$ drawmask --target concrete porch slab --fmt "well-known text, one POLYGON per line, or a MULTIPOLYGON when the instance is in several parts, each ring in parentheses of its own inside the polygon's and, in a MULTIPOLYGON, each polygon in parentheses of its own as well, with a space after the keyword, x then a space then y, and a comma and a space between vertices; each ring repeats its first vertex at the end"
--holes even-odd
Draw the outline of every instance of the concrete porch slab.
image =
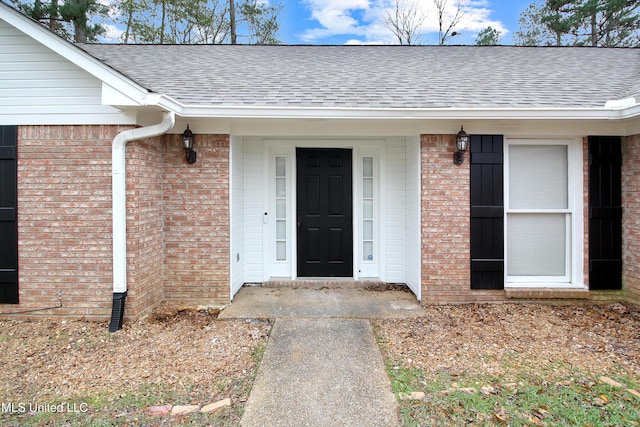
POLYGON ((225 308, 217 318, 223 319, 236 318, 395 318, 419 317, 425 314, 415 296, 408 291, 398 290, 373 291, 360 288, 356 289, 294 288, 289 287, 279 288, 255 286, 244 286, 235 296, 232 303, 225 308))

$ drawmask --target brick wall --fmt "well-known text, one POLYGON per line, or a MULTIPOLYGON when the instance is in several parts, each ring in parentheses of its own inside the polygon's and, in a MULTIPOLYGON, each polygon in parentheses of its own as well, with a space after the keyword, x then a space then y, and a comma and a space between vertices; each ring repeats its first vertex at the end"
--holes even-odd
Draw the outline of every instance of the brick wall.
POLYGON ((640 184, 640 135, 635 135, 627 138, 623 143, 622 185, 623 189, 623 278, 625 297, 629 301, 640 305, 640 184))
POLYGON ((469 154, 465 153, 465 162, 461 165, 453 164, 454 135, 421 135, 422 192, 422 296, 424 304, 435 304, 492 301, 504 299, 504 291, 470 290, 470 189, 469 154))
POLYGON ((225 303, 230 300, 230 272, 229 262, 230 246, 229 189, 229 139, 227 135, 197 135, 195 143, 198 158, 195 164, 187 164, 179 135, 167 135, 165 139, 165 154, 163 178, 164 192, 165 277, 164 295, 167 300, 176 302, 225 303))
POLYGON ((127 174, 127 274, 128 292, 125 308, 125 320, 138 317, 163 300, 163 192, 162 171, 163 153, 162 136, 144 140, 130 142, 127 146, 126 162, 127 174))
POLYGON ((18 222, 19 244, 19 281, 20 305, 11 307, 6 306, 1 310, 8 312, 57 305, 59 292, 62 292, 63 308, 37 313, 42 315, 83 317, 95 319, 105 319, 110 313, 112 294, 111 191, 111 141, 120 129, 112 126, 21 126, 18 133, 18 222))
MULTIPOLYGON (((18 140, 18 208, 20 305, 2 305, 0 312, 12 312, 57 305, 61 291, 64 308, 28 314, 23 316, 71 316, 103 321, 110 317, 112 298, 112 235, 111 148, 113 137, 129 127, 105 126, 20 126, 18 140)), ((172 301, 225 303, 229 301, 229 143, 228 136, 197 136, 198 162, 192 166, 186 163, 179 135, 168 135, 129 143, 127 147, 127 259, 128 293, 125 314, 127 320, 138 318, 165 298, 172 301)))

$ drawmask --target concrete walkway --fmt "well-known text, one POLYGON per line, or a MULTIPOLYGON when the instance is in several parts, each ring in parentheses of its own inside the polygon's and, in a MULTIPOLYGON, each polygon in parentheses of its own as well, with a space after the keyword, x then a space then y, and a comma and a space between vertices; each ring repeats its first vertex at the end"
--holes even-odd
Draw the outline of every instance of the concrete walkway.
POLYGON ((331 427, 336 426, 400 426, 398 408, 369 319, 415 317, 422 315, 423 311, 415 297, 411 293, 403 291, 369 291, 362 289, 330 289, 245 287, 235 296, 232 304, 223 310, 218 318, 267 318, 276 319, 241 422, 243 427, 290 426, 331 427))
POLYGON ((366 320, 334 318, 282 318, 276 320, 267 348, 247 403, 240 425, 245 427, 310 426, 326 427, 339 426, 399 426, 398 409, 370 323, 366 320))

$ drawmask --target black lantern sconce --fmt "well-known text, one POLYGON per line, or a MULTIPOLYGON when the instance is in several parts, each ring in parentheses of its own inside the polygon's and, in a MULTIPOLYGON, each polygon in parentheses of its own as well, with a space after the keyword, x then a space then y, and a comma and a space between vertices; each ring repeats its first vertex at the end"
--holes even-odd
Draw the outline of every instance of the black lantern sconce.
POLYGON ((454 164, 459 165, 464 162, 464 152, 468 149, 469 145, 470 138, 468 134, 463 130, 463 126, 461 126, 461 129, 456 136, 456 143, 457 151, 453 153, 454 164))
POLYGON ((194 144, 195 136, 191 130, 189 129, 189 125, 187 124, 187 129, 183 132, 182 137, 183 148, 185 149, 187 163, 192 164, 196 162, 197 157, 197 153, 193 148, 194 144))

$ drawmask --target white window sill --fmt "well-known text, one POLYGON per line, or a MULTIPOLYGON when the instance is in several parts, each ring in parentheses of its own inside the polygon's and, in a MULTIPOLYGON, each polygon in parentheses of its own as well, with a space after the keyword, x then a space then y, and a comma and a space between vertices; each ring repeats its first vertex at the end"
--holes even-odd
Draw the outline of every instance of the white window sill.
POLYGON ((588 287, 582 283, 550 282, 543 283, 539 282, 505 282, 505 289, 533 288, 544 289, 581 289, 588 290, 588 287))

